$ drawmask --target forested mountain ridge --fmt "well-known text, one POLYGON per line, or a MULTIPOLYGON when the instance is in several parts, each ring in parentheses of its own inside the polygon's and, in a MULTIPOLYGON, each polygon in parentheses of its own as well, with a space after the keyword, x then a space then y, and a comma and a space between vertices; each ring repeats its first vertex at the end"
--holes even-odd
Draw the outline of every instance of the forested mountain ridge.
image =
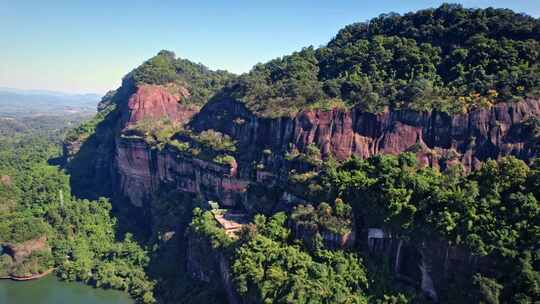
POLYGON ((134 232, 138 241, 151 250, 146 271, 154 280, 156 301, 166 303, 208 301, 238 303, 527 303, 540 300, 539 250, 538 153, 540 102, 538 98, 539 20, 507 10, 463 8, 452 4, 400 16, 392 14, 344 28, 326 47, 310 48, 255 66, 250 72, 239 76, 208 69, 163 51, 126 75, 120 88, 103 98, 97 117, 71 132, 64 146, 66 166, 74 192, 84 197, 110 196, 123 230, 134 232))
POLYGON ((221 71, 214 72, 213 76, 204 68, 183 60, 172 60, 170 52, 163 52, 134 71, 133 76, 136 81, 152 84, 163 84, 178 80, 183 75, 205 75, 205 82, 198 76, 186 78, 197 83, 194 95, 210 97, 204 94, 215 84, 222 84, 232 79, 224 90, 227 94, 244 102, 253 111, 263 116, 293 115, 304 108, 358 107, 369 112, 380 112, 386 107, 393 109, 437 110, 450 113, 461 113, 476 108, 488 107, 498 102, 522 99, 537 94, 539 86, 540 20, 505 9, 467 9, 457 5, 446 4, 436 9, 428 9, 403 15, 387 14, 366 22, 350 25, 341 30, 327 45, 319 48, 310 47, 267 63, 255 65, 250 72, 236 77, 221 71))
POLYGON ((358 106, 365 110, 377 112, 387 106, 393 109, 406 108, 418 110, 438 110, 451 113, 465 112, 472 108, 487 107, 496 102, 522 98, 537 93, 538 87, 540 20, 528 16, 501 9, 466 9, 458 5, 443 5, 436 9, 429 9, 403 15, 387 14, 363 23, 354 24, 343 28, 327 46, 316 48, 309 47, 293 54, 256 66, 236 84, 232 94, 244 100, 249 107, 263 114, 274 115, 281 110, 297 111, 307 107, 341 104, 345 106, 358 106))

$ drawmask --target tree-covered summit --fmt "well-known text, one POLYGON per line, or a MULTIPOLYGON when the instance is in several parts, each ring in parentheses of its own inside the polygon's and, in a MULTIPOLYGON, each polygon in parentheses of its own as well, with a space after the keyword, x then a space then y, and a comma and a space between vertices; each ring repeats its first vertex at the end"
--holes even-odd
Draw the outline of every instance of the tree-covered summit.
POLYGON ((249 73, 242 75, 226 89, 230 95, 245 102, 250 109, 264 116, 278 116, 292 114, 301 109, 357 106, 364 110, 377 112, 387 107, 394 109, 407 108, 418 110, 438 110, 451 113, 461 113, 480 107, 488 107, 497 102, 518 100, 530 96, 536 96, 540 87, 540 20, 505 9, 467 9, 459 5, 445 4, 435 9, 428 9, 401 15, 392 13, 383 15, 366 22, 353 24, 344 28, 325 46, 318 48, 309 47, 287 56, 256 65, 249 73))
POLYGON ((189 102, 196 104, 203 104, 227 82, 235 76, 227 71, 220 70, 214 71, 201 64, 195 63, 186 59, 177 58, 174 52, 163 50, 145 62, 126 76, 127 79, 132 79, 137 84, 144 84, 165 85, 176 84, 187 88, 190 94, 189 102))
POLYGON ((371 20, 345 26, 327 45, 318 48, 308 47, 292 54, 254 66, 250 72, 237 76, 225 71, 212 71, 203 65, 179 58, 171 51, 162 51, 126 76, 138 84, 178 84, 188 88, 191 94, 190 102, 203 106, 214 94, 223 91, 229 96, 242 101, 258 115, 276 117, 290 115, 307 108, 343 108, 356 106, 369 112, 378 112, 387 107, 392 109, 437 110, 450 113, 462 113, 480 107, 488 107, 502 101, 514 101, 538 95, 540 86, 540 20, 508 9, 470 9, 454 4, 444 4, 439 7, 400 15, 395 13, 384 14, 371 20))

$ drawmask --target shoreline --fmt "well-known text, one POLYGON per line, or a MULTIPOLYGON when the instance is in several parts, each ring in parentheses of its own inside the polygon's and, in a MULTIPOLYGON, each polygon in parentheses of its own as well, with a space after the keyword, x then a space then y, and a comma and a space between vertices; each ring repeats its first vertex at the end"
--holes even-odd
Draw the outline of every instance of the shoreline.
POLYGON ((42 273, 28 276, 21 277, 13 276, 8 276, 0 277, 0 279, 7 279, 15 281, 26 281, 39 279, 44 277, 48 275, 54 271, 55 269, 56 268, 52 268, 42 273))

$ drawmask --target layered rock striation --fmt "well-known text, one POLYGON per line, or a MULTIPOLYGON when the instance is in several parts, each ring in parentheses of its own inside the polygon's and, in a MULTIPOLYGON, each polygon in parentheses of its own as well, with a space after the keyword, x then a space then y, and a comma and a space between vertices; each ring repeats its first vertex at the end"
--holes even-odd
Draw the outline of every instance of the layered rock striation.
MULTIPOLYGON (((124 195, 136 206, 142 206, 162 184, 171 185, 179 190, 198 195, 201 199, 216 201, 228 207, 245 205, 251 184, 285 188, 291 169, 305 170, 314 167, 294 160, 290 155, 307 153, 309 147, 316 147, 321 158, 332 157, 341 161, 353 156, 364 158, 381 153, 396 154, 407 151, 416 153, 422 164, 443 168, 459 162, 467 169, 477 168, 482 161, 512 155, 526 160, 536 156, 535 140, 526 123, 540 114, 540 101, 532 99, 514 103, 500 103, 490 108, 482 108, 463 114, 452 116, 441 112, 385 111, 375 114, 356 109, 310 110, 302 111, 291 117, 270 118, 258 116, 251 112, 239 101, 218 94, 201 109, 183 102, 190 95, 186 88, 176 88, 173 94, 168 86, 148 85, 123 85, 116 98, 117 109, 112 112, 92 136, 93 156, 94 172, 92 177, 97 185, 104 180, 111 180, 102 192, 124 195), (127 130, 142 121, 156 121, 164 118, 196 133, 213 130, 229 135, 235 142, 234 163, 223 164, 176 149, 170 145, 157 149, 140 138, 125 135, 127 130)), ((71 158, 87 144, 77 141, 65 143, 66 156, 71 158)))
MULTIPOLYGON (((152 198, 164 187, 189 194, 201 201, 216 201, 222 208, 241 209, 248 213, 273 211, 306 203, 306 198, 292 189, 288 183, 291 170, 301 171, 316 170, 316 163, 305 163, 300 156, 317 151, 319 160, 330 156, 341 161, 354 156, 364 158, 379 154, 398 154, 404 152, 414 152, 422 164, 444 169, 450 165, 461 163, 468 171, 477 168, 483 161, 509 155, 528 160, 537 155, 536 140, 528 122, 540 114, 540 100, 532 99, 511 103, 503 103, 454 116, 439 112, 391 111, 387 110, 377 114, 364 112, 358 109, 304 110, 293 116, 275 118, 261 117, 251 112, 239 101, 218 94, 201 109, 185 103, 190 91, 181 88, 173 93, 167 86, 149 85, 133 86, 120 89, 115 101, 116 107, 96 129, 89 141, 65 143, 72 163, 83 150, 90 156, 91 184, 100 186, 101 193, 123 198, 136 207, 151 208, 152 198), (228 136, 235 142, 234 161, 224 164, 199 154, 180 149, 169 143, 157 146, 148 142, 142 136, 132 136, 130 130, 142 121, 158 121, 164 119, 194 135, 212 129, 228 136), (76 147, 74 153, 69 147, 76 147)), ((421 247, 397 240, 389 240, 391 248, 375 254, 386 255, 395 261, 395 273, 415 282, 435 299, 438 287, 443 285, 448 275, 448 268, 473 269, 480 264, 465 250, 429 240, 421 247)), ((225 285, 230 284, 223 258, 216 258, 208 265, 197 259, 194 249, 198 243, 190 239, 188 249, 188 269, 194 277, 207 282, 214 275, 222 276, 225 285), (204 269, 219 262, 220 275, 216 272, 212 276, 204 269)), ((348 235, 346 240, 330 235, 325 238, 341 247, 350 247, 348 235)), ((352 243, 364 240, 352 234, 352 243)))
POLYGON ((397 154, 408 151, 418 152, 424 162, 429 165, 440 166, 451 160, 459 161, 468 168, 476 168, 480 162, 489 158, 495 159, 507 155, 514 155, 525 160, 535 155, 530 136, 525 130, 524 124, 527 120, 540 114, 540 101, 531 99, 515 103, 500 103, 490 108, 482 108, 463 114, 453 116, 439 112, 417 112, 409 110, 393 111, 386 111, 376 114, 365 112, 355 108, 348 110, 335 109, 330 111, 320 110, 303 110, 293 117, 287 117, 274 119, 258 117, 252 114, 239 102, 228 99, 208 103, 191 123, 198 130, 212 128, 231 135, 247 153, 255 153, 267 149, 278 153, 288 151, 293 147, 305 152, 309 145, 314 144, 319 148, 323 156, 333 156, 341 161, 354 155, 365 158, 378 154, 397 154))

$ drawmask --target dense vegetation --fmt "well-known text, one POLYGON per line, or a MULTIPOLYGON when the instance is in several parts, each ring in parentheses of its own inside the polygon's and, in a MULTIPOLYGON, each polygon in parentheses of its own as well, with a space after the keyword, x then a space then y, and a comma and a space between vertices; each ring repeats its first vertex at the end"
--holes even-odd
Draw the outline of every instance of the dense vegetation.
POLYGON ((126 139, 143 139, 151 148, 161 150, 167 146, 171 147, 177 151, 206 160, 214 162, 223 165, 233 165, 236 161, 233 155, 236 151, 236 143, 227 135, 212 129, 205 130, 199 133, 194 132, 179 124, 173 123, 169 118, 156 120, 150 119, 143 119, 128 128, 123 132, 122 137, 126 139))
MULTIPOLYGON (((528 303, 540 300, 540 272, 538 254, 540 239, 540 210, 538 186, 540 175, 540 163, 535 161, 530 168, 522 161, 512 157, 503 158, 499 162, 487 161, 478 172, 467 175, 458 166, 441 173, 429 167, 420 168, 414 154, 403 154, 399 156, 376 156, 365 160, 353 159, 340 165, 328 162, 323 171, 306 183, 314 200, 338 198, 351 203, 359 231, 372 227, 379 227, 394 238, 408 241, 419 246, 427 240, 444 240, 455 246, 468 248, 474 256, 487 258, 494 266, 488 269, 482 269, 475 275, 458 274, 462 277, 452 282, 442 294, 442 302, 469 301, 481 301, 487 303, 528 303), (473 294, 473 299, 467 298, 473 294)), ((316 212, 312 217, 315 222, 318 216, 316 212)))
POLYGON ((262 215, 255 216, 253 223, 244 228, 239 239, 232 238, 217 226, 211 211, 204 212, 196 210, 191 227, 192 233, 205 237, 211 242, 213 248, 229 252, 232 263, 231 270, 237 292, 249 302, 256 303, 366 303, 367 299, 365 292, 368 284, 364 268, 357 254, 341 251, 330 251, 320 247, 311 250, 297 242, 287 225, 287 214, 278 212, 268 219, 262 215))
POLYGON ((251 110, 260 115, 275 117, 290 115, 302 109, 323 109, 356 107, 371 112, 379 112, 388 107, 394 109, 407 108, 424 111, 433 109, 449 113, 460 113, 481 107, 489 107, 501 101, 513 101, 538 95, 540 86, 540 20, 505 9, 467 9, 459 5, 445 4, 435 9, 428 9, 402 15, 392 13, 382 15, 369 21, 346 26, 325 46, 319 48, 307 47, 295 53, 254 66, 249 73, 237 76, 221 71, 212 71, 202 65, 178 58, 171 51, 162 51, 126 76, 136 83, 165 85, 174 92, 185 86, 192 96, 186 101, 202 106, 216 93, 243 101, 251 110))
POLYGON ((167 85, 173 90, 175 89, 174 84, 187 88, 189 92, 190 96, 186 101, 193 104, 202 105, 228 81, 235 76, 225 71, 212 71, 203 65, 194 63, 186 59, 176 58, 175 54, 169 51, 161 51, 154 57, 150 59, 129 74, 126 78, 132 78, 136 84, 144 84, 167 85))
MULTIPOLYGON (((447 242, 455 248, 463 248, 472 258, 458 263, 473 263, 470 269, 447 276, 448 282, 438 290, 440 302, 447 303, 532 303, 540 300, 540 258, 540 210, 538 186, 540 182, 540 162, 536 161, 529 166, 522 161, 512 157, 487 162, 476 172, 466 175, 459 165, 441 173, 429 167, 421 167, 413 154, 407 153, 397 156, 375 156, 365 160, 352 159, 341 164, 326 161, 320 174, 312 174, 302 183, 312 185, 305 188, 305 193, 316 205, 299 205, 288 213, 281 212, 273 214, 270 218, 258 214, 235 238, 227 234, 217 223, 211 211, 196 210, 190 229, 192 237, 206 239, 209 247, 198 253, 213 251, 224 255, 230 262, 233 281, 239 295, 253 303, 422 303, 430 300, 401 282, 396 274, 386 268, 394 257, 370 255, 360 241, 358 248, 346 248, 330 244, 321 235, 326 232, 342 236, 354 229, 359 236, 365 228, 379 227, 394 240, 401 240, 417 248, 423 248, 434 242, 447 242), (323 201, 335 201, 329 205, 323 201), (358 255, 364 256, 363 263, 358 255)), ((205 262, 211 268, 213 264, 211 257, 205 262)))
MULTIPOLYGON (((115 96, 121 91, 107 95, 97 116, 69 132, 66 139, 84 143, 68 165, 74 190, 96 200, 85 200, 72 196, 67 174, 46 161, 58 155, 58 131, 48 130, 45 136, 22 133, 12 124, 0 124, 0 151, 0 243, 4 246, 46 236, 48 250, 37 251, 18 263, 7 251, 0 255, 0 275, 40 273, 54 266, 61 279, 82 281, 100 287, 126 290, 140 302, 193 303, 225 301, 219 259, 227 261, 235 291, 249 303, 419 303, 431 301, 418 290, 406 284, 390 269, 388 257, 372 255, 364 246, 363 232, 368 228, 379 227, 391 240, 404 242, 417 249, 435 241, 449 244, 491 267, 478 263, 467 272, 454 274, 438 292, 441 303, 532 303, 540 301, 540 160, 527 163, 512 157, 486 162, 479 171, 467 175, 458 165, 443 172, 420 166, 413 154, 374 157, 364 160, 354 158, 340 164, 322 157, 316 145, 308 146, 304 154, 294 148, 285 155, 287 161, 308 163, 311 171, 291 171, 287 185, 278 185, 306 199, 306 204, 284 207, 280 213, 256 201, 246 202, 269 213, 256 215, 235 236, 220 227, 211 209, 220 204, 161 185, 149 205, 134 211, 115 196, 115 211, 107 199, 97 197, 92 184, 111 183, 96 176, 96 152, 113 155, 116 122, 120 115, 115 96), (189 250, 213 276, 208 283, 194 282, 188 268, 189 250), (346 246, 334 240, 357 233, 357 246, 346 246)), ((403 15, 390 14, 344 28, 328 45, 317 49, 311 47, 265 64, 256 65, 251 72, 237 77, 222 71, 211 71, 164 50, 125 77, 137 84, 163 85, 177 94, 185 87, 190 91, 189 102, 201 106, 217 93, 243 100, 249 109, 263 116, 285 116, 304 108, 345 108, 353 106, 376 113, 387 107, 456 113, 535 95, 540 85, 540 21, 507 10, 465 9, 454 4, 403 15)), ((236 163, 237 144, 229 135, 210 129, 197 133, 167 120, 142 120, 121 135, 126 139, 142 139, 158 150, 166 147, 227 166, 236 163)), ((530 119, 525 127, 538 134, 539 119, 530 119)), ((250 185, 250 190, 267 185, 250 185)), ((263 153, 269 156, 273 153, 267 148, 263 153)))
POLYGON ((3 134, 0 138, 0 243, 3 246, 20 244, 24 242, 46 237, 46 246, 34 251, 21 261, 14 260, 9 251, 1 253, 2 276, 7 275, 25 276, 39 274, 55 266, 57 275, 66 280, 78 280, 101 287, 118 289, 127 291, 140 302, 154 303, 153 284, 145 272, 149 259, 146 251, 137 244, 129 234, 117 235, 116 221, 111 215, 111 205, 105 198, 98 201, 80 200, 71 196, 68 176, 61 170, 54 166, 48 164, 48 160, 59 155, 59 142, 64 133, 55 128, 47 128, 47 124, 36 124, 40 129, 33 129, 31 122, 22 132, 13 131, 10 126, 0 125, 3 134), (49 136, 42 137, 43 132, 49 136))
POLYGON ((341 30, 326 46, 317 49, 310 47, 264 64, 258 64, 249 73, 242 75, 228 87, 228 92, 233 96, 244 101, 251 110, 266 116, 279 116, 294 113, 300 109, 357 106, 367 111, 378 112, 387 106, 394 109, 409 108, 420 110, 436 109, 445 112, 458 113, 479 107, 487 107, 500 101, 516 100, 532 95, 536 96, 540 87, 540 20, 504 9, 467 9, 457 5, 446 4, 436 9, 428 9, 403 15, 386 14, 367 22, 350 25, 341 30))

